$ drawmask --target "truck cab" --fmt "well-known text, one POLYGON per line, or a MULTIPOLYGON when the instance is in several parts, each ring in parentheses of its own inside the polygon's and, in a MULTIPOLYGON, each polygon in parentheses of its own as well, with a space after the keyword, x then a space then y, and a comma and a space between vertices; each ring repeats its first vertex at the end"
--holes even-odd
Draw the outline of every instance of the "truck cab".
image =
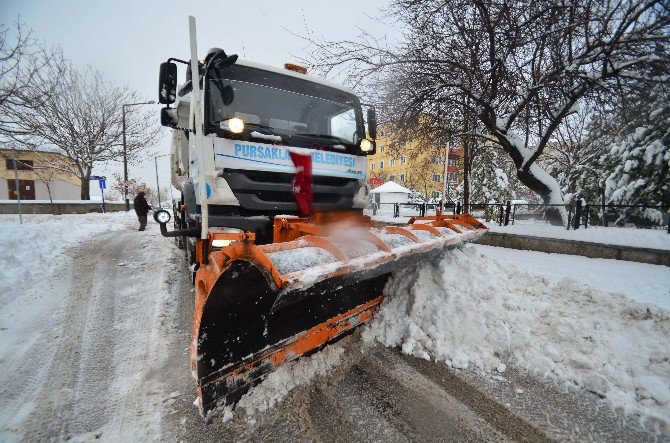
POLYGON ((296 169, 289 154, 295 152, 311 156, 313 176, 312 185, 314 211, 361 211, 368 203, 368 187, 366 181, 366 156, 375 153, 376 118, 373 107, 368 109, 366 126, 361 103, 353 91, 306 74, 306 69, 296 65, 287 64, 283 69, 240 59, 216 48, 209 51, 206 59, 198 62, 199 82, 194 93, 191 63, 172 58, 161 65, 159 84, 159 101, 167 105, 161 112, 161 123, 173 130, 171 156, 172 184, 181 191, 181 198, 175 209, 175 229, 200 228, 206 216, 205 226, 232 228, 255 233, 257 245, 271 242, 273 218, 278 215, 300 215, 293 188, 296 169), (186 81, 177 87, 177 71, 175 62, 187 64, 186 81))

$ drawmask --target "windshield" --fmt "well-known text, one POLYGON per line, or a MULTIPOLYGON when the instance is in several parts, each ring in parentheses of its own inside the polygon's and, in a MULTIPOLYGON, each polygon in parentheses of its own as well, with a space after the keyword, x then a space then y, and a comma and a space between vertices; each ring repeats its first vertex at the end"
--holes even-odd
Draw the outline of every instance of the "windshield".
POLYGON ((221 121, 235 117, 244 119, 246 135, 253 131, 280 136, 284 144, 305 145, 301 140, 310 139, 309 148, 315 140, 320 139, 320 146, 337 145, 347 145, 347 151, 354 151, 363 131, 360 105, 356 97, 333 88, 278 74, 266 72, 263 83, 236 79, 209 79, 209 120, 214 128, 218 128, 221 121))

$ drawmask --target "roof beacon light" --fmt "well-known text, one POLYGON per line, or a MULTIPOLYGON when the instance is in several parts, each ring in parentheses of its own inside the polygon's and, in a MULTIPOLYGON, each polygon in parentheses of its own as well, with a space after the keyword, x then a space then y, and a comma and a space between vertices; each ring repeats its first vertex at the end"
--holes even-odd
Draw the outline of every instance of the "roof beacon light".
POLYGON ((307 74, 307 67, 291 63, 285 63, 284 66, 285 69, 297 72, 304 74, 307 74))

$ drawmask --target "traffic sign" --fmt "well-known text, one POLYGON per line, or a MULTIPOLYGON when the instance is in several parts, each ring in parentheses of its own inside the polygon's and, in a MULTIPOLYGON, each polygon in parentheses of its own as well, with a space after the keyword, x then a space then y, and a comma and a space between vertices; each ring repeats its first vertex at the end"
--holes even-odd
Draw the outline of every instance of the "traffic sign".
POLYGON ((101 190, 104 189, 106 189, 106 179, 101 177, 99 180, 99 186, 101 190))

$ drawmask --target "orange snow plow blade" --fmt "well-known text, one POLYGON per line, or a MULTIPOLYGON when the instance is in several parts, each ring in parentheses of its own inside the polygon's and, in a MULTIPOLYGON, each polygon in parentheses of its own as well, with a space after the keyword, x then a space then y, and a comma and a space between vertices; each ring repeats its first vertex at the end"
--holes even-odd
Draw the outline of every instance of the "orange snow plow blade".
POLYGON ((248 234, 240 236, 238 241, 222 249, 209 253, 208 263, 201 265, 196 274, 196 296, 191 361, 193 374, 197 381, 200 412, 205 416, 218 406, 233 404, 268 372, 303 355, 314 352, 344 336, 371 317, 383 299, 383 289, 390 274, 396 270, 439 255, 443 251, 476 239, 488 230, 469 214, 413 218, 403 227, 371 228, 368 217, 352 216, 346 228, 332 226, 328 217, 317 214, 310 219, 292 218, 275 218, 274 235, 275 244, 256 246, 248 234))

